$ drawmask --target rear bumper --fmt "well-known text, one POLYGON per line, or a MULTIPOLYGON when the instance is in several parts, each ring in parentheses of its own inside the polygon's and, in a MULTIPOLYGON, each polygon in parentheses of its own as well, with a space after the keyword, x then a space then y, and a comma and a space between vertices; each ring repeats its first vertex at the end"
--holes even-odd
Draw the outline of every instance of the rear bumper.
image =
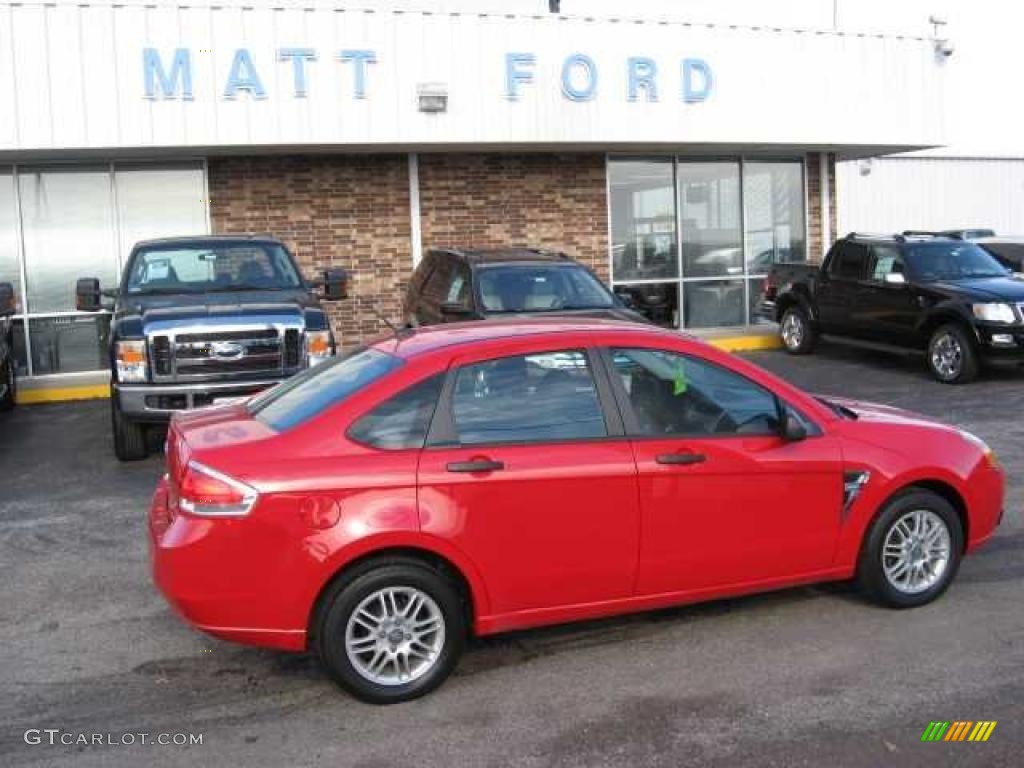
POLYGON ((185 621, 203 632, 234 642, 292 651, 305 650, 307 643, 306 625, 311 604, 302 589, 305 561, 283 542, 296 540, 295 532, 287 530, 288 518, 283 515, 267 515, 268 519, 203 518, 171 512, 168 502, 168 482, 165 476, 160 481, 152 499, 148 526, 152 575, 154 582, 167 601, 185 621))
POLYGON ((151 385, 147 384, 132 385, 113 384, 113 395, 117 400, 122 414, 134 421, 167 423, 175 412, 213 404, 223 399, 249 396, 280 383, 283 378, 275 378, 252 381, 209 382, 189 384, 151 385))

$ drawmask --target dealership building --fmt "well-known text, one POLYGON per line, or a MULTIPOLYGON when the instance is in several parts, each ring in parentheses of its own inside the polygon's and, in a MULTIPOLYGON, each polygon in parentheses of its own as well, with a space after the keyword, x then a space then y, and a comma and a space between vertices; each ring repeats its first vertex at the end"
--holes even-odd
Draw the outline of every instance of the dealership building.
POLYGON ((32 384, 97 387, 110 317, 75 312, 75 279, 91 275, 111 288, 134 242, 154 237, 202 233, 261 233, 279 237, 291 248, 308 276, 329 265, 350 269, 352 298, 331 308, 335 334, 346 347, 381 331, 380 314, 397 321, 405 285, 420 255, 431 247, 527 245, 561 250, 588 265, 657 322, 680 329, 744 329, 758 321, 754 309, 765 273, 774 261, 819 260, 837 234, 836 162, 942 145, 945 58, 933 37, 848 29, 791 17, 785 27, 738 20, 702 21, 550 13, 546 3, 443 3, 375 4, 368 8, 316 2, 34 2, 0 3, 0 279, 14 282, 19 298, 16 342, 20 373, 32 384))

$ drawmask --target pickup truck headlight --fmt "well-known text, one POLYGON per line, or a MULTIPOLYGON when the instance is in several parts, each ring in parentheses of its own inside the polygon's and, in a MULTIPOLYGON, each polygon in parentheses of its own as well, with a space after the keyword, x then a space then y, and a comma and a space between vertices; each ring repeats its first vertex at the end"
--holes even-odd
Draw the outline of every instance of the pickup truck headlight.
POLYGON ((305 340, 307 361, 310 367, 318 364, 328 359, 332 356, 332 348, 330 331, 307 331, 305 340))
POLYGON ((146 343, 140 339, 130 341, 118 341, 115 345, 115 356, 117 380, 126 383, 138 383, 147 381, 147 366, 146 343))
POLYGON ((981 303, 972 305, 972 310, 975 318, 983 321, 1010 324, 1017 322, 1017 318, 1012 306, 1006 303, 981 303))

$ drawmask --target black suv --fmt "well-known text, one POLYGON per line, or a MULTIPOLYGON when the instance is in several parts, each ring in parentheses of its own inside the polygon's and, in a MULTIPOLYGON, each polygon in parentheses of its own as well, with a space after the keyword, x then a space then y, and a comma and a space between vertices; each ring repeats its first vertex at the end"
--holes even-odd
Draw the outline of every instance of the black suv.
POLYGON ((976 244, 945 236, 916 233, 886 236, 853 233, 835 243, 821 266, 781 264, 773 268, 766 280, 761 312, 780 323, 781 340, 789 353, 802 354, 811 351, 819 334, 827 334, 900 347, 924 349, 931 374, 940 381, 953 384, 966 383, 977 375, 980 360, 1024 363, 1024 283, 976 244))
POLYGON ((14 358, 13 325, 12 317, 16 311, 16 297, 13 285, 9 282, 0 282, 0 411, 10 410, 14 407, 16 394, 16 364, 14 358))
POLYGON ((403 305, 403 321, 410 326, 428 325, 446 322, 539 314, 551 314, 610 318, 646 322, 640 314, 631 310, 588 269, 563 253, 526 248, 506 248, 483 250, 433 249, 428 251, 414 272, 403 305))
POLYGON ((146 426, 168 422, 173 412, 245 398, 335 354, 335 341, 319 299, 335 300, 346 297, 347 276, 343 270, 327 269, 316 282, 306 282, 287 248, 273 237, 201 236, 138 242, 128 259, 119 285, 111 291, 101 291, 99 280, 87 277, 77 281, 77 308, 84 311, 114 310, 109 337, 111 380, 111 412, 115 452, 121 460, 141 459, 147 455, 146 426))

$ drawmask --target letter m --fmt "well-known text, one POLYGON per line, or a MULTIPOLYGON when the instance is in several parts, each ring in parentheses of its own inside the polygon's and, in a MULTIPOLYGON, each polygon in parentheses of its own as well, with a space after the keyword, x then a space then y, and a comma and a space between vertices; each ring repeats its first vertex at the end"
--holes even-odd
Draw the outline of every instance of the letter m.
POLYGON ((178 99, 180 87, 180 98, 192 101, 193 95, 190 51, 184 47, 175 49, 169 73, 164 66, 159 51, 154 48, 144 48, 143 53, 145 95, 147 99, 178 99))

